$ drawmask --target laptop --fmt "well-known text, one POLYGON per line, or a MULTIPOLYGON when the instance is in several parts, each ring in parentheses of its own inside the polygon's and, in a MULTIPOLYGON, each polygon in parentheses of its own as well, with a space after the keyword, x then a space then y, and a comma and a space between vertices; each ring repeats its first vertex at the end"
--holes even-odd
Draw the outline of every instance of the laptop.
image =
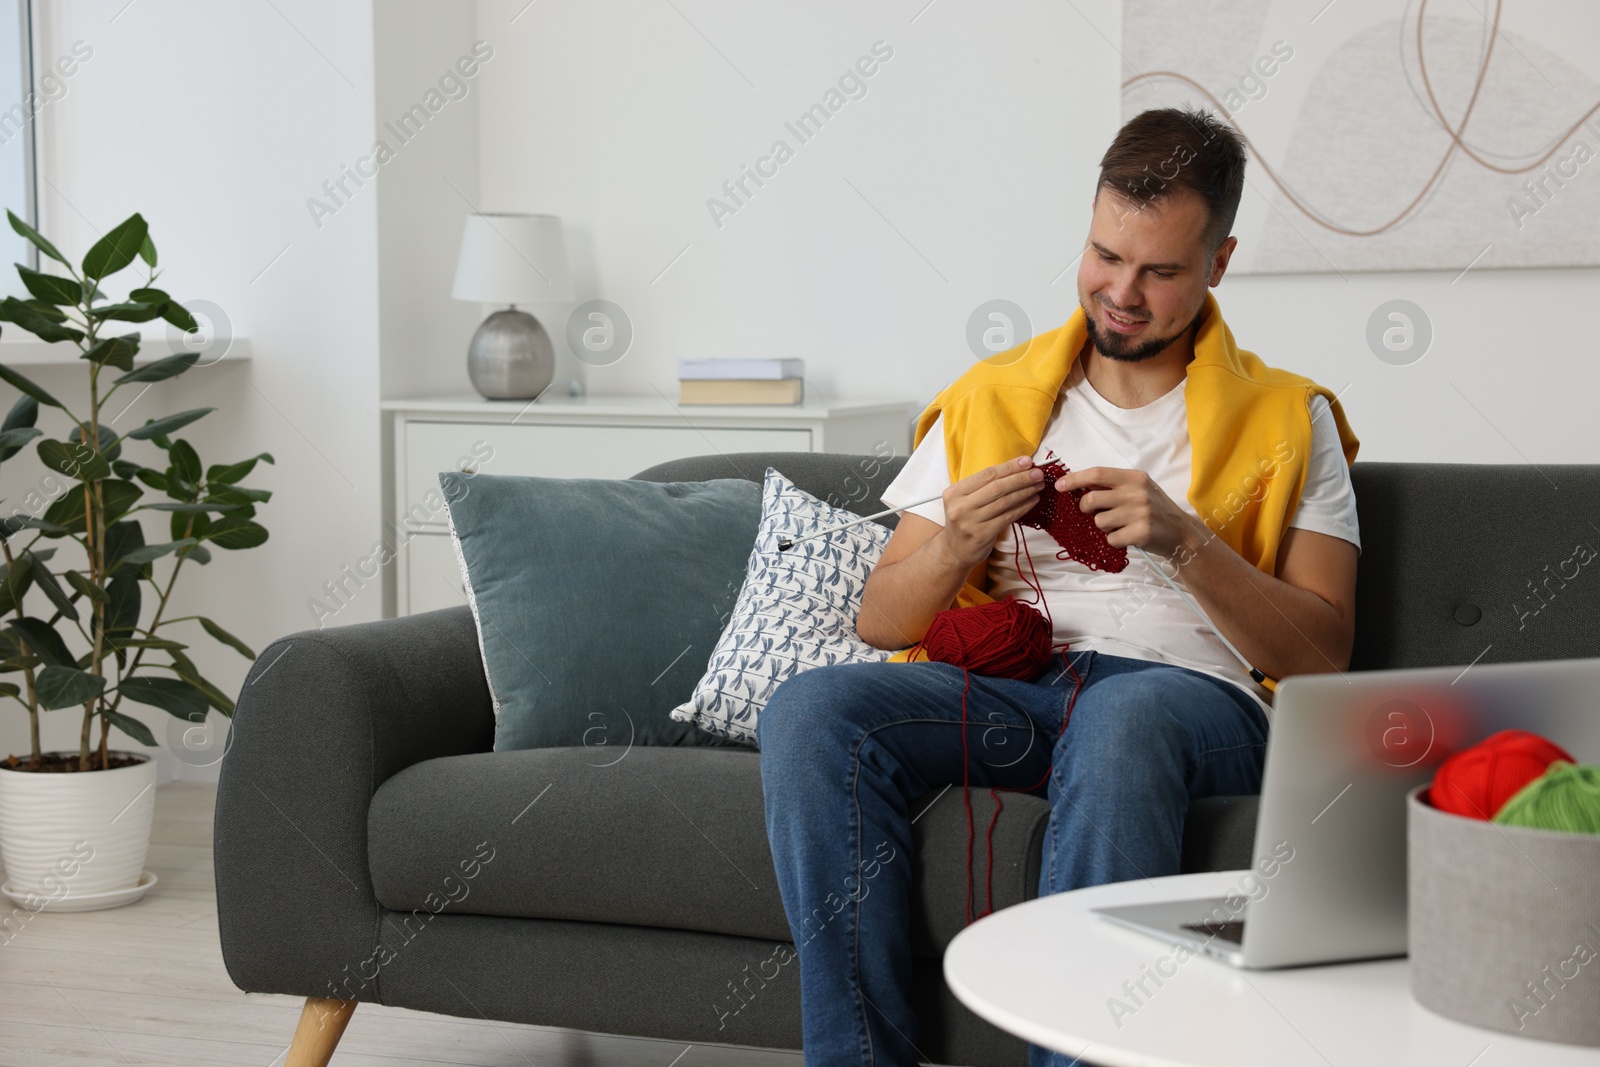
POLYGON ((1600 763, 1600 657, 1515 663, 1290 676, 1277 689, 1265 763, 1252 866, 1225 897, 1093 909, 1104 918, 1245 968, 1268 968, 1405 955, 1407 910, 1406 794, 1429 781, 1444 758, 1502 729, 1519 728, 1547 737, 1584 763, 1600 763))

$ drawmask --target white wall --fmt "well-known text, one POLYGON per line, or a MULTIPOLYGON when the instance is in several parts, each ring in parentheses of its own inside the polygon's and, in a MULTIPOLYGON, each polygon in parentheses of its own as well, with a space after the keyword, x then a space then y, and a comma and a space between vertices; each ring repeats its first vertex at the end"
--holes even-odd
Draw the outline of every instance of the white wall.
MULTIPOLYGON (((391 1, 374 5, 375 99, 374 144, 394 154, 377 168, 379 315, 379 395, 384 398, 472 393, 466 367, 467 342, 486 312, 482 307, 449 298, 462 229, 467 214, 483 209, 478 183, 479 117, 483 65, 494 63, 493 45, 478 46, 475 5, 424 0, 391 1)), ((384 453, 382 510, 391 515, 394 501, 392 458, 384 453)), ((385 614, 395 613, 395 564, 379 580, 385 614)), ((397 536, 387 528, 381 536, 392 553, 397 536)), ((390 433, 390 419, 380 423, 381 435, 390 433)))
POLYGON ((393 159, 381 165, 375 186, 378 204, 378 265, 380 293, 380 394, 385 398, 473 391, 466 370, 466 342, 484 315, 480 306, 449 299, 464 219, 481 206, 478 180, 480 71, 494 62, 492 44, 488 63, 480 63, 472 52, 478 37, 473 4, 393 0, 373 6, 376 95, 375 138, 395 150, 393 159), (398 123, 416 107, 435 106, 417 132, 398 123), (461 61, 475 74, 464 78, 455 65, 461 61))
MULTIPOLYGON (((590 391, 672 394, 676 358, 745 355, 803 357, 814 392, 859 395, 902 394, 924 402, 970 363, 966 319, 981 302, 1001 296, 1024 307, 1038 333, 1062 323, 1075 307, 1075 269, 1057 277, 1082 247, 1098 159, 1119 125, 1120 5, 1113 0, 1064 5, 1041 0, 1002 5, 832 0, 793 10, 700 1, 614 0, 584 5, 535 4, 520 15, 487 78, 481 106, 483 195, 563 215, 578 239, 577 295, 609 297, 630 312, 638 334, 633 352, 618 365, 587 371, 590 391), (782 125, 821 97, 846 67, 880 38, 895 49, 860 100, 852 100, 719 230, 704 202, 780 137, 799 144, 782 125)), ((1216 293, 1239 344, 1340 391, 1367 460, 1600 462, 1589 406, 1600 376, 1587 319, 1600 270, 1454 272, 1229 277, 1216 293), (1435 333, 1431 351, 1415 365, 1398 368, 1375 359, 1365 341, 1366 321, 1379 303, 1411 299, 1429 314, 1435 333)), ((479 0, 480 33, 508 24, 526 0, 479 0)))
MULTIPOLYGON (((676 358, 750 355, 804 357, 813 394, 926 396, 966 366, 965 324, 976 304, 1005 295, 1051 326, 1072 307, 1071 275, 1051 284, 1074 255, 1099 147, 1115 132, 1116 52, 1084 43, 1088 27, 1069 5, 932 5, 917 18, 917 4, 826 2, 793 9, 642 0, 594 5, 534 5, 519 17, 480 104, 484 130, 482 175, 483 192, 568 219, 578 297, 602 296, 623 306, 635 323, 635 349, 617 365, 587 371, 590 392, 674 393, 676 358), (880 39, 892 54, 814 138, 803 144, 784 125, 814 104, 880 39), (705 203, 782 138, 795 154, 719 229, 705 203)), ((523 5, 515 0, 482 0, 479 29, 505 24, 523 5)), ((1115 5, 1099 0, 1078 7, 1111 26, 1115 5)))
MULTIPOLYGON (((41 213, 44 231, 71 257, 79 257, 101 233, 136 210, 148 218, 165 270, 160 283, 181 300, 213 301, 253 344, 253 361, 198 369, 143 396, 127 420, 209 404, 220 410, 185 432, 208 463, 269 451, 278 460, 250 480, 276 494, 259 515, 272 534, 266 545, 240 554, 217 550, 214 564, 181 577, 171 614, 207 613, 259 650, 278 636, 314 625, 305 602, 376 539, 379 526, 377 244, 377 200, 369 186, 316 227, 305 202, 371 145, 374 112, 371 8, 366 2, 222 5, 192 0, 80 0, 71 4, 36 4, 39 56, 44 63, 82 39, 95 50, 71 81, 68 94, 40 114, 41 213)), ((222 689, 237 694, 249 664, 187 623, 197 664, 222 689)), ((76 712, 48 712, 47 744, 76 744, 76 712)), ((337 622, 378 618, 381 604, 376 586, 358 593, 337 622)), ((35 374, 45 388, 70 392, 82 371, 54 367, 35 374)), ((11 498, 31 480, 25 466, 8 462, 0 478, 0 492, 11 498)), ((214 776, 216 767, 187 767, 162 748, 162 775, 214 776)), ((21 713, 3 714, 6 751, 19 750, 21 713)), ((140 713, 162 739, 171 717, 146 708, 140 713)), ((147 540, 163 539, 156 519, 146 519, 147 540)), ((9 405, 16 393, 4 387, 0 402, 9 405)))

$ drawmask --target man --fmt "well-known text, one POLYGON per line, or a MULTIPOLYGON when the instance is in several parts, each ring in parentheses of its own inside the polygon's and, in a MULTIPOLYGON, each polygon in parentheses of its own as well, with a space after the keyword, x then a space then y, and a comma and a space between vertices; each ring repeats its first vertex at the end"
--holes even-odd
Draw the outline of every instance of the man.
MULTIPOLYGON (((1229 235, 1242 189, 1246 152, 1239 136, 1208 113, 1166 109, 1145 112, 1125 124, 1103 158, 1078 278, 1079 308, 1064 326, 976 365, 931 402, 917 423, 917 448, 883 498, 891 507, 942 491, 942 500, 904 513, 866 587, 857 627, 862 639, 885 650, 914 646, 940 610, 1011 596, 1049 610, 1056 655, 1036 682, 964 674, 959 666, 933 662, 839 665, 801 673, 779 687, 758 721, 767 826, 783 901, 800 957, 807 1067, 917 1064, 910 939, 911 800, 949 784, 1032 790, 1052 803, 1037 891, 1042 895, 1108 882, 1178 873, 1185 812, 1194 798, 1259 792, 1271 694, 1150 564, 1181 585, 1248 663, 1270 678, 1346 669, 1351 654, 1358 531, 1348 468, 1359 446, 1335 397, 1310 379, 1271 367, 1237 346, 1208 288, 1219 285, 1237 240, 1229 235), (1078 506, 1130 561, 1120 572, 1091 569, 1071 558, 1043 531, 1014 525, 1038 500, 1047 456, 1069 468, 1054 490, 1086 489, 1078 506)), ((1031 1046, 1030 1064, 1066 1066, 1069 1058, 1031 1046)))

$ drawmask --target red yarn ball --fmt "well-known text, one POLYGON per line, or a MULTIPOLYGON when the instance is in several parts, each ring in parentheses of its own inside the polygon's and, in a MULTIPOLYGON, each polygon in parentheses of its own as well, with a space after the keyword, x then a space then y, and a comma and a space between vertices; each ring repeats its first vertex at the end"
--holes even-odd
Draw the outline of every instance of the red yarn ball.
POLYGON ((1526 731, 1512 729, 1499 732, 1445 760, 1437 770, 1429 791, 1429 800, 1435 808, 1468 818, 1490 820, 1510 798, 1530 782, 1544 774, 1551 763, 1557 760, 1576 762, 1564 749, 1544 738, 1526 731))
POLYGON ((983 604, 946 610, 935 615, 919 645, 929 659, 956 665, 981 675, 1033 681, 1047 670, 1052 653, 1050 626, 1038 611, 1015 599, 1008 598, 983 604))

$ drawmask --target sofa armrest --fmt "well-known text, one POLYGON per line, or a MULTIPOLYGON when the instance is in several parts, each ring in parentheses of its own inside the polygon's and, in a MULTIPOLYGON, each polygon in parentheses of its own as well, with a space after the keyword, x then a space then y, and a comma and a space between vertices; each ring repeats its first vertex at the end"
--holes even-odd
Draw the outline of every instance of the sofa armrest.
POLYGON ((214 865, 222 952, 230 977, 243 990, 377 1001, 376 949, 380 914, 368 868, 367 827, 369 803, 378 786, 398 771, 428 759, 493 750, 494 716, 472 614, 465 606, 406 617, 294 634, 272 643, 253 664, 242 687, 220 773, 214 825, 214 865))

